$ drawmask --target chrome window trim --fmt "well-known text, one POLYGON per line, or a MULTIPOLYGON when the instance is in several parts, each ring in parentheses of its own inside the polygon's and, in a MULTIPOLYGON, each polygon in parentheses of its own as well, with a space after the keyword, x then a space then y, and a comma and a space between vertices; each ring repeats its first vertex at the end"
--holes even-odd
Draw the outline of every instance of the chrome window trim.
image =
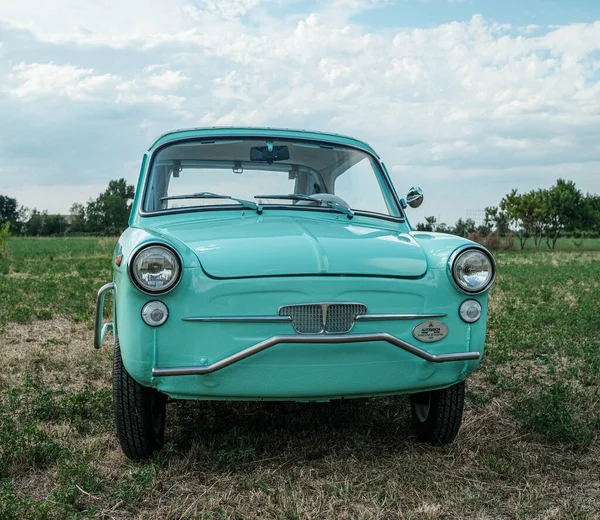
POLYGON ((487 292, 495 281, 497 270, 496 262, 492 254, 483 246, 476 244, 466 244, 456 249, 451 255, 448 260, 447 267, 447 272, 455 287, 461 292, 468 295, 478 295, 487 292), (489 281, 482 289, 475 291, 470 291, 463 289, 454 277, 453 265, 458 256, 469 249, 478 250, 487 256, 491 263, 493 273, 489 281))
POLYGON ((445 354, 433 354, 401 339, 387 333, 371 333, 367 334, 326 334, 280 335, 271 337, 209 365, 199 366, 188 366, 157 368, 152 368, 152 376, 156 377, 210 374, 225 368, 267 349, 280 344, 333 344, 366 343, 384 341, 414 355, 419 358, 429 362, 440 363, 460 361, 479 360, 482 355, 478 352, 461 352, 445 354))
POLYGON ((179 284, 183 276, 183 262, 180 254, 176 250, 175 248, 163 242, 157 241, 153 241, 149 242, 146 242, 137 246, 128 257, 127 262, 127 270, 130 281, 139 291, 147 295, 155 296, 158 295, 163 295, 168 293, 175 289, 179 284), (149 291, 141 287, 137 282, 132 272, 132 268, 136 255, 140 253, 144 249, 152 246, 160 246, 171 251, 176 257, 179 263, 179 276, 177 282, 165 290, 149 291))

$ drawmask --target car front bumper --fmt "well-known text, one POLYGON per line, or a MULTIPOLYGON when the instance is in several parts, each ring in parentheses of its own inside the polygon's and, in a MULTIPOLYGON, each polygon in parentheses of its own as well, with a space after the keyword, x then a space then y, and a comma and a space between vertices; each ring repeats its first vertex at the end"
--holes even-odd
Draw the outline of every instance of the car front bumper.
POLYGON ((211 374, 241 361, 260 352, 280 344, 321 344, 325 345, 338 344, 346 344, 380 342, 386 342, 428 362, 440 363, 475 360, 479 360, 482 355, 478 352, 463 352, 433 355, 427 351, 387 333, 368 333, 366 334, 349 334, 327 335, 320 334, 288 335, 278 335, 262 341, 234 354, 208 365, 200 366, 184 366, 165 368, 152 368, 152 375, 156 377, 211 374))
MULTIPOLYGON (((412 393, 446 387, 463 380, 478 366, 483 355, 486 326, 487 294, 476 296, 484 311, 476 324, 466 324, 458 317, 458 307, 466 297, 450 286, 443 270, 432 270, 420 280, 393 280, 382 278, 327 279, 316 277, 218 281, 208 279, 197 269, 184 269, 183 280, 172 293, 154 298, 143 294, 130 283, 125 273, 116 273, 114 283, 104 286, 99 297, 97 314, 101 319, 105 293, 115 291, 114 333, 119 337, 123 362, 128 371, 140 384, 153 387, 175 398, 189 399, 274 400, 309 401, 353 397, 412 393), (351 331, 343 334, 298 334, 289 322, 277 315, 277 307, 284 304, 326 301, 359 301, 367 306, 370 318, 356 321, 351 331), (424 344, 413 337, 412 330, 420 321, 439 318, 449 329, 449 334, 440 341, 424 344), (140 312, 144 304, 153 299, 162 300, 169 307, 169 318, 163 326, 153 328, 143 323, 140 312)), ((110 325, 97 318, 95 336, 99 344, 110 325)))

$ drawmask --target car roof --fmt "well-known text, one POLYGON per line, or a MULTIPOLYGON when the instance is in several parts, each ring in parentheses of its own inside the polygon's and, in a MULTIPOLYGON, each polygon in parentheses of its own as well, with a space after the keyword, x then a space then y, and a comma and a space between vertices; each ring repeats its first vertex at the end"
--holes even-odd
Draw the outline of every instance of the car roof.
POLYGON ((168 132, 157 137, 148 148, 149 153, 153 151, 157 148, 167 143, 181 140, 197 138, 224 137, 252 137, 275 138, 286 138, 311 140, 323 142, 327 142, 354 147, 367 151, 379 159, 378 155, 369 144, 351 137, 333 133, 320 132, 294 129, 263 127, 198 127, 200 128, 179 129, 168 132))

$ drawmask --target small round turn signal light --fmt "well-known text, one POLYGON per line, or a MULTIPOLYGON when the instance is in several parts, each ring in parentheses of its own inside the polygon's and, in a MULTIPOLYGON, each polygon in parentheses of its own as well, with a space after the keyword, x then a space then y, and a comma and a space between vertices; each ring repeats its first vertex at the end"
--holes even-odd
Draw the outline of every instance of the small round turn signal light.
POLYGON ((152 327, 157 327, 162 325, 167 321, 169 314, 167 306, 163 303, 159 301, 153 301, 146 303, 142 309, 142 318, 144 322, 148 325, 152 327))
POLYGON ((481 316, 482 308, 479 302, 472 299, 470 299, 463 302, 460 306, 459 310, 459 314, 462 320, 467 323, 473 323, 477 321, 481 316))

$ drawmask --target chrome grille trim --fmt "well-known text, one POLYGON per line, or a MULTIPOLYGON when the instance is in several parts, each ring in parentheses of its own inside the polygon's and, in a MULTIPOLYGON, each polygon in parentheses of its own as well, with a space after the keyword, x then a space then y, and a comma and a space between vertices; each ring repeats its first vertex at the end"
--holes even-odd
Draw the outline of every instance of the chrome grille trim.
POLYGON ((291 318, 288 316, 260 316, 218 316, 196 317, 182 317, 182 321, 199 322, 290 322, 291 318))
POLYGON ((295 331, 301 334, 316 334, 320 333, 337 334, 349 332, 352 328, 358 315, 367 313, 367 307, 359 303, 317 303, 313 304, 305 304, 284 306, 280 307, 278 312, 279 316, 290 316, 295 331))
POLYGON ((447 313, 442 313, 420 314, 361 314, 356 317, 356 321, 382 321, 405 320, 430 319, 447 317, 447 313))

